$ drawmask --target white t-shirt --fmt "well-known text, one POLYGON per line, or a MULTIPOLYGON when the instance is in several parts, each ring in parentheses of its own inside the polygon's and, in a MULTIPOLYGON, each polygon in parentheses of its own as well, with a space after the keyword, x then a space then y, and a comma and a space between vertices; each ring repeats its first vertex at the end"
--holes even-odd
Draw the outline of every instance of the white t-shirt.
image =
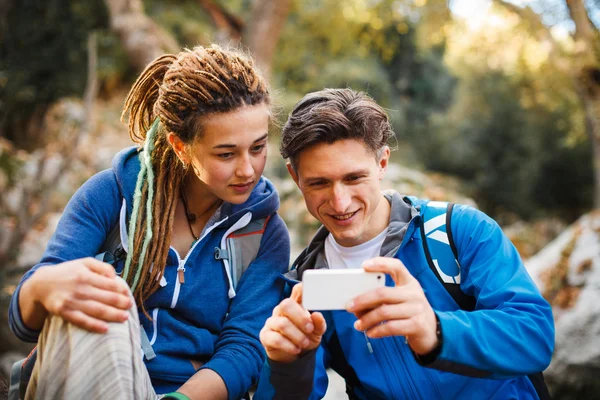
POLYGON ((352 269, 361 268, 362 263, 366 260, 376 257, 380 255, 381 248, 388 231, 387 227, 382 232, 372 239, 359 245, 351 247, 345 247, 338 244, 331 233, 325 238, 325 256, 330 269, 352 269))

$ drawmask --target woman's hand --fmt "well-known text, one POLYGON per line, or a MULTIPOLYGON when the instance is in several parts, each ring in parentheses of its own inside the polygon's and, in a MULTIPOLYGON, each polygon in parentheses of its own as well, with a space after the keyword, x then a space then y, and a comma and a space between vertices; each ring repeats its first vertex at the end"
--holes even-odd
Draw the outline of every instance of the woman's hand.
POLYGON ((310 313, 301 306, 302 298, 302 284, 297 284, 293 289, 290 298, 283 300, 278 306, 274 308, 272 316, 268 319, 260 333, 260 340, 266 350, 267 356, 272 360, 282 362, 291 362, 296 360, 301 354, 314 349, 319 346, 322 336, 326 330, 326 323, 322 314, 318 312, 310 313))
POLYGON ((102 333, 107 331, 109 322, 122 322, 128 319, 128 310, 133 304, 127 284, 115 274, 114 268, 110 265, 92 258, 85 258, 42 267, 37 270, 22 286, 19 295, 19 302, 24 323, 30 328, 38 330, 43 326, 44 321, 48 314, 57 315, 79 327, 92 332, 102 333))

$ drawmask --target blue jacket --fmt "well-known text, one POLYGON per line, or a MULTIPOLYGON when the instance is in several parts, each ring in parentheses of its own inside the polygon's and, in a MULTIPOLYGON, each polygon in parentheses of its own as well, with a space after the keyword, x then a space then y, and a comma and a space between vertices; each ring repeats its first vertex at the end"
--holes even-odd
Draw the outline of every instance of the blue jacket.
MULTIPOLYGON (((466 206, 455 206, 452 218, 452 229, 461 267, 461 290, 476 298, 476 311, 470 312, 461 310, 430 268, 425 257, 419 230, 421 218, 416 206, 421 203, 395 194, 386 196, 392 205, 388 234, 382 246, 381 255, 399 258, 421 285, 441 324, 443 340, 441 352, 435 360, 426 365, 419 361, 401 336, 370 340, 352 327, 357 318, 345 311, 323 312, 329 326, 320 347, 288 365, 270 361, 263 370, 255 399, 286 398, 322 398, 327 388, 326 368, 336 364, 332 358, 332 340, 336 335, 347 362, 354 371, 359 382, 353 392, 360 399, 538 399, 536 392, 526 375, 544 370, 550 364, 554 343, 554 329, 551 308, 541 295, 524 267, 518 252, 493 220, 481 212, 466 206)), ((286 276, 290 283, 301 280, 303 271, 312 268, 328 268, 323 251, 324 240, 329 233, 322 228, 286 276)), ((395 285, 388 276, 387 286, 395 285)))
MULTIPOLYGON (((257 379, 265 359, 264 350, 258 338, 259 332, 274 306, 282 299, 284 284, 278 277, 289 267, 289 234, 283 221, 276 213, 279 206, 279 198, 274 186, 266 178, 261 178, 247 201, 239 205, 224 203, 207 224, 204 237, 194 245, 187 255, 180 255, 172 247, 169 251, 162 287, 147 300, 145 305, 153 320, 149 320, 140 312, 140 320, 150 339, 157 358, 145 362, 156 393, 167 393, 175 390, 190 378, 196 371, 191 361, 197 361, 219 374, 226 384, 230 400, 240 398, 257 379), (227 230, 247 212, 252 212, 252 220, 269 217, 257 257, 243 274, 236 288, 237 295, 230 300, 228 296, 229 285, 222 261, 215 259, 214 252, 227 230), (176 270, 179 265, 185 265, 185 283, 179 284, 176 270)), ((127 214, 131 213, 132 198, 140 165, 136 150, 131 148, 123 151, 114 158, 112 169, 103 171, 90 178, 72 197, 40 262, 24 275, 12 298, 9 314, 10 327, 21 340, 36 341, 39 333, 26 327, 19 312, 18 297, 20 286, 40 267, 97 254, 111 229, 118 223, 123 199, 127 202, 127 214)), ((121 232, 126 236, 126 229, 122 220, 121 232)))

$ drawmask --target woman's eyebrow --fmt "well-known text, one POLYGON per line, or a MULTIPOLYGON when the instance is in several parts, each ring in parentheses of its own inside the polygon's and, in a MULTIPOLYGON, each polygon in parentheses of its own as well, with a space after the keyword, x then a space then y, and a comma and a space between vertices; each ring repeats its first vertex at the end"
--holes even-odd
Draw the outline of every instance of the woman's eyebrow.
MULTIPOLYGON (((220 144, 213 147, 213 149, 230 148, 234 148, 238 146, 234 144, 220 144)), ((268 136, 268 134, 267 133, 262 136, 254 141, 253 143, 261 142, 261 141, 265 140, 268 136)))

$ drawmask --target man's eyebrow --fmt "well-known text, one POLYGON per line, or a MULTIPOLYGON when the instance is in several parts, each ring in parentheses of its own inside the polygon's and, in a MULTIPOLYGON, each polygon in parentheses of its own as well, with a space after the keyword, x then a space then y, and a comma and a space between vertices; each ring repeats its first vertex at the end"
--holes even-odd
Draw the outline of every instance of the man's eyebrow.
MULTIPOLYGON (((213 149, 232 148, 238 147, 234 144, 220 144, 215 146, 214 145, 213 149)), ((254 141, 253 144, 260 142, 268 138, 268 133, 265 134, 254 141)))
POLYGON ((370 171, 368 170, 370 169, 362 169, 354 171, 344 175, 344 178, 347 178, 359 175, 359 176, 368 175, 370 171))
MULTIPOLYGON (((344 175, 342 179, 346 179, 350 177, 357 176, 361 176, 368 175, 369 173, 369 169, 359 169, 361 170, 356 170, 348 173, 344 175)), ((315 182, 324 181, 330 181, 330 179, 325 177, 317 176, 313 177, 309 177, 303 180, 305 184, 310 184, 315 182)))

